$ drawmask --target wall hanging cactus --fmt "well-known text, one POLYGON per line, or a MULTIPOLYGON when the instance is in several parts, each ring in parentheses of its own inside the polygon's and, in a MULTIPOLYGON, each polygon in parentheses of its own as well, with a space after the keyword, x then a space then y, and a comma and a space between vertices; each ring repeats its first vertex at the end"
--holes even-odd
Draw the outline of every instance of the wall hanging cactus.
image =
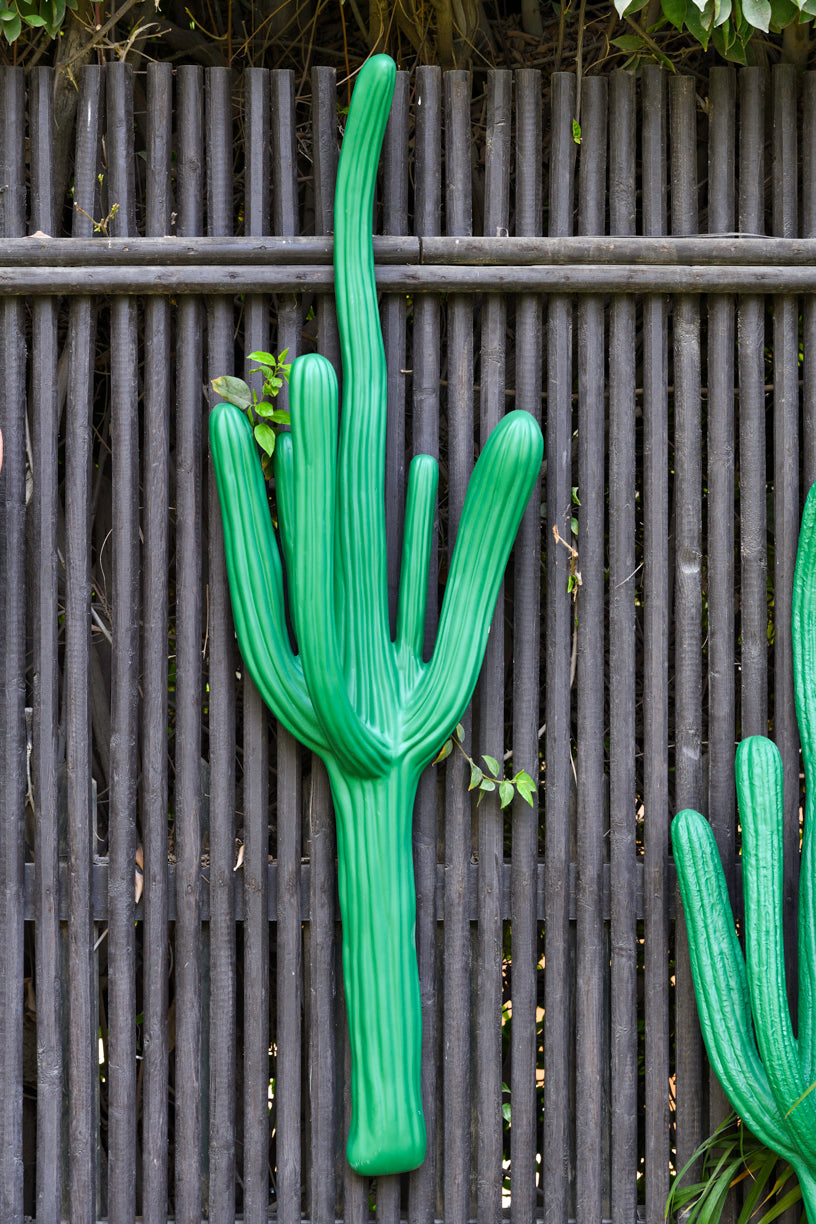
POLYGON ((384 509, 386 370, 376 298, 371 233, 375 173, 396 77, 393 60, 376 55, 362 68, 353 96, 339 163, 335 202, 335 289, 342 348, 343 401, 338 434, 338 390, 333 368, 321 355, 301 356, 292 365, 290 387, 291 434, 282 434, 274 455, 279 529, 298 653, 292 651, 285 617, 282 569, 261 467, 248 418, 228 402, 213 408, 210 435, 222 511, 234 620, 243 657, 260 693, 281 722, 327 764, 336 815, 345 990, 352 1053, 349 1163, 360 1173, 375 1175, 411 1170, 423 1161, 426 1141, 420 1089, 421 1013, 414 934, 415 910, 411 831, 413 805, 419 776, 461 717, 475 686, 505 563, 540 466, 543 445, 539 426, 526 412, 510 412, 493 431, 475 467, 459 524, 432 659, 423 662, 424 621, 438 469, 432 457, 418 455, 410 465, 395 641, 389 636, 384 509))
POLYGON ((699 1017, 711 1064, 734 1108, 754 1134, 793 1166, 799 1180, 809 1221, 816 1221, 816 1090, 816 991, 816 866, 813 847, 816 834, 816 559, 816 486, 812 487, 802 519, 793 593, 793 631, 796 707, 807 782, 807 808, 802 847, 798 921, 799 988, 797 1037, 788 1011, 782 924, 783 886, 783 797, 781 757, 774 743, 762 736, 749 737, 739 745, 736 762, 736 782, 742 832, 742 873, 745 907, 745 958, 737 936, 724 876, 711 828, 698 812, 682 810, 672 824, 672 839, 688 933, 699 1017))

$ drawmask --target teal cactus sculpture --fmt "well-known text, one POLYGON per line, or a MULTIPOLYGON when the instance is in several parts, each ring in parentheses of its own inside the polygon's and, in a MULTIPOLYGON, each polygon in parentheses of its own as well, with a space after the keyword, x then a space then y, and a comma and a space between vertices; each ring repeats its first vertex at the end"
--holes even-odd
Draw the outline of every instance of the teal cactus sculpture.
POLYGON ((384 509, 386 371, 376 298, 371 233, 375 174, 395 81, 395 66, 387 56, 375 56, 362 68, 353 96, 339 163, 335 204, 336 297, 343 360, 343 407, 338 430, 338 393, 334 370, 321 355, 302 356, 293 363, 290 382, 291 435, 281 435, 274 458, 280 536, 298 652, 292 653, 285 616, 282 564, 270 516, 262 471, 248 418, 232 404, 217 404, 210 417, 210 438, 221 504, 235 625, 244 660, 265 701, 283 724, 327 765, 336 814, 344 976, 352 1056, 352 1116, 347 1148, 348 1163, 362 1174, 377 1175, 411 1170, 424 1160, 426 1141, 420 1089, 421 1015, 415 944, 415 899, 411 837, 412 811, 419 776, 456 725, 473 693, 509 551, 540 467, 543 443, 537 422, 524 412, 510 412, 490 435, 472 475, 459 525, 432 659, 423 660, 424 621, 438 469, 432 457, 418 455, 410 465, 395 641, 391 639, 388 614, 384 509))
POLYGON ((816 1077, 816 871, 813 848, 816 831, 816 485, 808 496, 801 527, 793 594, 793 631, 796 707, 807 782, 807 808, 802 847, 798 921, 799 984, 797 1037, 788 1011, 782 925, 783 881, 783 810, 782 763, 776 746, 762 735, 748 738, 739 745, 736 762, 736 783, 742 829, 742 872, 745 906, 745 958, 740 948, 719 855, 710 826, 699 813, 685 809, 673 820, 672 839, 688 933, 699 1018, 710 1061, 730 1101, 749 1129, 795 1168, 809 1221, 816 1221, 816 1091, 812 1091, 816 1077))

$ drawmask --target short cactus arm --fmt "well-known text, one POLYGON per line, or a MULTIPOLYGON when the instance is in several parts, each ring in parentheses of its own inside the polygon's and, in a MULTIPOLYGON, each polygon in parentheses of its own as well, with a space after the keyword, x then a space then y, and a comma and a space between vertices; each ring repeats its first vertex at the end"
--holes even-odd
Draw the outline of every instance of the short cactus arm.
POLYGON ((683 810, 675 818, 670 829, 686 924, 700 1024, 711 1064, 730 1101, 754 1134, 789 1161, 797 1157, 786 1132, 754 1042, 747 977, 717 847, 709 824, 698 812, 683 810))
POLYGON ((337 381, 329 361, 318 355, 307 355, 294 361, 290 378, 290 395, 293 441, 293 507, 291 533, 293 604, 298 610, 295 627, 305 678, 319 723, 323 728, 333 756, 352 774, 367 778, 381 774, 391 746, 360 717, 349 697, 338 646, 334 614, 334 594, 337 418, 337 381))
POLYGON ((292 653, 286 627, 280 559, 271 522, 264 480, 251 427, 244 413, 230 403, 218 403, 210 415, 210 439, 227 546, 226 551, 234 618, 242 655, 263 698, 288 729, 314 751, 324 753, 328 744, 313 711, 299 660, 292 653))
POLYGON ((513 541, 541 465, 543 442, 540 429, 530 414, 516 411, 506 415, 491 434, 477 462, 468 487, 453 554, 433 657, 410 705, 406 723, 406 745, 422 759, 431 757, 461 716, 473 692, 484 653, 498 591, 513 541))
POLYGON ((429 565, 432 545, 438 479, 438 465, 432 457, 418 454, 412 461, 409 470, 396 632, 397 661, 408 666, 411 659, 415 664, 422 662, 429 565))
POLYGON ((335 292, 343 362, 343 404, 339 449, 337 560, 344 591, 342 646, 352 701, 363 716, 383 723, 396 704, 397 686, 390 635, 388 611, 384 486, 387 373, 377 304, 372 243, 372 215, 377 166, 394 88, 396 66, 388 56, 372 56, 358 79, 344 136, 335 195, 335 292))
MULTIPOLYGON (((279 436, 274 456, 275 493, 278 516, 278 523, 284 564, 290 579, 294 571, 294 459, 291 433, 284 433, 279 436)), ((291 616, 295 617, 296 610, 290 598, 289 604, 291 616)))

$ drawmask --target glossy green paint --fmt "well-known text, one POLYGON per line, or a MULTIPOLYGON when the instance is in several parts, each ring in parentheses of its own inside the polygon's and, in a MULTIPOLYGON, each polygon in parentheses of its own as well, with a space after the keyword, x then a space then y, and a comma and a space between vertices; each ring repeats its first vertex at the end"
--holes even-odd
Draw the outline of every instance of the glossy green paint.
POLYGON ((757 1137, 791 1163, 798 1176, 809 1220, 816 1221, 816 1091, 809 1091, 816 1081, 816 864, 813 857, 816 834, 816 485, 808 496, 801 527, 793 594, 793 634, 796 705, 807 784, 807 804, 801 859, 798 925, 799 983, 797 1037, 793 1031, 786 991, 783 937, 783 781, 780 755, 774 743, 762 736, 749 737, 739 745, 736 762, 736 781, 742 831, 742 866, 745 909, 745 958, 738 939, 719 855, 710 826, 698 812, 680 811, 672 824, 672 839, 688 933, 699 1017, 711 1064, 734 1108, 757 1137))
POLYGON ((335 204, 336 295, 343 364, 343 405, 338 426, 338 389, 333 369, 321 355, 303 356, 293 363, 290 383, 291 435, 281 435, 275 451, 275 474, 280 534, 298 652, 292 652, 285 617, 282 562, 270 517, 264 478, 249 422, 243 413, 226 402, 213 408, 210 435, 224 524, 228 571, 238 640, 248 669, 266 702, 289 731, 326 762, 336 812, 345 991, 352 1052, 352 1119, 346 1154, 359 1173, 378 1175, 414 1169, 424 1160, 426 1141, 420 1089, 421 1015, 415 944, 415 901, 411 833, 413 805, 419 776, 455 727, 471 697, 481 664, 501 579, 520 521, 540 468, 543 444, 539 426, 526 412, 511 412, 494 429, 473 471, 456 539, 432 659, 423 661, 424 621, 437 485, 437 462, 418 455, 410 465, 395 640, 389 634, 384 505, 386 370, 375 290, 371 224, 376 169, 396 78, 393 60, 376 55, 362 68, 353 96, 339 163, 335 204))

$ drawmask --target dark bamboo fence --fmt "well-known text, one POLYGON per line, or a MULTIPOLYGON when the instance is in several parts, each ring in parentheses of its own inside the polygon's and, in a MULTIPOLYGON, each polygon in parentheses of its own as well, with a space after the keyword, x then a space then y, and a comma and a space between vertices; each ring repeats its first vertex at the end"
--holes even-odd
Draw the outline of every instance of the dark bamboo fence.
MULTIPOLYGON (((71 198, 54 198, 51 70, 0 69, 0 691, 0 1221, 151 1221, 407 1221, 661 1224, 670 1177, 728 1112, 702 1052, 669 847, 669 818, 682 805, 709 815, 740 906, 733 762, 736 739, 772 728, 786 765, 786 906, 794 923, 801 796, 788 624, 800 504, 816 473, 816 74, 714 68, 707 85, 653 69, 584 79, 521 72, 400 74, 383 154, 375 247, 390 395, 385 484, 391 613, 394 617, 407 463, 415 452, 439 457, 442 582, 476 453, 508 406, 533 412, 546 430, 545 468, 518 535, 463 745, 537 777, 536 805, 470 802, 468 765, 457 751, 420 781, 414 827, 428 1157, 418 1172, 369 1184, 351 1173, 342 1156, 350 1106, 331 803, 325 770, 276 725, 244 671, 234 643, 206 428, 211 378, 245 371, 250 350, 320 351, 340 365, 331 273, 333 195, 344 88, 322 67, 299 87, 288 72, 117 66, 81 70, 71 198)), ((432 584, 425 639, 432 650, 440 589, 432 584)))

